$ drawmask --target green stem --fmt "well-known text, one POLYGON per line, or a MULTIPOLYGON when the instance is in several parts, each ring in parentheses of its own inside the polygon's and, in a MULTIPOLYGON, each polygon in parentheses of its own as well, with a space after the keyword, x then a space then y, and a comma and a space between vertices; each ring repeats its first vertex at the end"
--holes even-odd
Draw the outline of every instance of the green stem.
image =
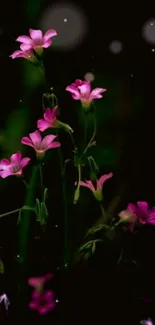
POLYGON ((76 204, 79 198, 80 193, 80 189, 81 175, 81 166, 79 163, 77 167, 78 171, 78 176, 77 187, 75 191, 74 198, 74 204, 76 204))
POLYGON ((43 198, 44 192, 43 177, 42 172, 42 166, 40 162, 39 166, 40 178, 41 195, 42 199, 43 198))
POLYGON ((18 208, 18 209, 10 211, 11 212, 4 213, 0 215, 0 218, 8 215, 13 214, 20 211, 22 208, 18 208))
POLYGON ((102 205, 100 203, 100 207, 102 214, 102 219, 105 224, 107 220, 106 221, 107 217, 106 219, 106 214, 104 209, 102 205))
POLYGON ((87 138, 87 126, 88 128, 87 123, 87 117, 85 114, 85 121, 84 134, 84 147, 85 149, 87 138))
POLYGON ((60 165, 61 172, 62 186, 63 202, 64 206, 64 248, 63 261, 64 267, 67 267, 69 259, 69 253, 68 236, 68 208, 67 199, 66 182, 66 176, 65 169, 63 167, 63 159, 62 155, 61 148, 58 148, 58 152, 60 165))
POLYGON ((85 154, 94 140, 96 135, 97 128, 96 127, 96 121, 94 113, 93 115, 94 129, 94 131, 92 136, 85 149, 82 154, 82 156, 85 154))

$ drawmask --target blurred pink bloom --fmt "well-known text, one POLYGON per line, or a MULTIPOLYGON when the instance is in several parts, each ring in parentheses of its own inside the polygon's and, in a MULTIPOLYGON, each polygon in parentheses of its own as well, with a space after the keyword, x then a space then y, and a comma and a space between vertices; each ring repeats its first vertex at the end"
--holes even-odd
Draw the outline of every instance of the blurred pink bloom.
POLYGON ((57 35, 57 32, 53 29, 48 30, 43 36, 43 34, 41 30, 39 30, 29 29, 29 32, 30 36, 26 36, 24 35, 20 36, 15 40, 21 43, 25 46, 25 49, 30 50, 28 49, 33 49, 37 51, 39 49, 48 48, 52 43, 52 38, 57 35))
POLYGON ((55 127, 56 125, 57 119, 56 115, 58 107, 59 106, 55 106, 52 110, 49 108, 47 108, 43 116, 44 116, 44 119, 41 119, 37 121, 37 126, 40 131, 44 131, 49 128, 55 127))
POLYGON ((58 136, 52 135, 48 135, 46 136, 42 139, 40 132, 37 130, 34 132, 29 134, 29 137, 22 137, 21 142, 23 144, 33 147, 37 154, 42 156, 47 150, 57 148, 61 146, 60 142, 54 141, 57 137, 58 136))
POLYGON ((53 278, 53 275, 49 273, 49 274, 44 275, 46 276, 37 277, 33 277, 28 279, 28 284, 31 286, 35 288, 35 290, 39 292, 42 291, 43 288, 46 282, 52 278, 53 278))
POLYGON ((130 223, 131 223, 131 230, 133 230, 133 228, 136 222, 140 224, 148 224, 155 225, 155 208, 153 208, 149 210, 149 206, 147 202, 139 201, 137 203, 137 207, 135 204, 129 203, 126 210, 122 211, 119 215, 121 219, 130 223))
POLYGON ((20 50, 17 50, 10 55, 10 56, 12 59, 19 58, 23 58, 28 60, 34 63, 37 60, 31 48, 25 48, 25 46, 26 45, 22 44, 21 43, 20 50))
MULTIPOLYGON (((113 176, 113 173, 108 173, 110 174, 105 174, 100 177, 98 181, 97 179, 96 190, 91 180, 81 181, 80 182, 80 186, 86 187, 90 189, 93 193, 95 197, 98 201, 101 201, 103 199, 102 192, 102 188, 104 183, 113 176)), ((75 185, 77 185, 77 182, 75 182, 75 185)))
POLYGON ((29 307, 34 310, 39 311, 37 312, 41 315, 46 314, 55 308, 56 304, 54 294, 54 292, 50 290, 48 290, 41 292, 37 292, 35 289, 32 293, 32 300, 29 304, 29 307))
POLYGON ((153 325, 153 323, 151 319, 149 318, 146 320, 144 320, 140 321, 140 324, 143 325, 153 325))
POLYGON ((21 159, 21 155, 22 156, 20 152, 17 152, 11 156, 10 160, 6 159, 2 159, 0 162, 0 176, 3 178, 5 178, 12 175, 21 175, 22 173, 22 169, 29 163, 30 159, 31 158, 26 157, 21 159))
POLYGON ((77 79, 76 78, 75 82, 66 87, 66 90, 70 92, 71 92, 73 100, 80 100, 84 106, 84 107, 89 108, 91 102, 95 99, 99 99, 103 97, 101 94, 102 93, 106 91, 108 89, 100 88, 96 88, 91 91, 91 85, 89 81, 84 81, 77 79))
POLYGON ((4 301, 4 305, 6 310, 8 310, 8 308, 10 304, 10 302, 6 294, 4 294, 0 296, 0 303, 1 305, 2 301, 4 301))

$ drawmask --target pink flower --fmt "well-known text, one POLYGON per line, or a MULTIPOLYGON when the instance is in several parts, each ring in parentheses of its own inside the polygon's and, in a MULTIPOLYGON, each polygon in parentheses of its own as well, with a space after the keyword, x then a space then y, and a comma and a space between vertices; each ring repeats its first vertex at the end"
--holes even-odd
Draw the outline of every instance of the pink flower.
POLYGON ((41 119, 37 121, 37 126, 40 131, 44 131, 49 128, 55 127, 56 125, 57 119, 56 115, 58 107, 59 106, 55 106, 52 110, 49 108, 47 108, 43 116, 44 116, 44 119, 41 119))
POLYGON ((0 162, 0 176, 3 178, 5 178, 12 175, 21 175, 22 173, 22 169, 29 163, 30 159, 31 158, 26 157, 21 159, 21 154, 19 151, 11 156, 10 160, 6 159, 2 159, 0 162))
POLYGON ((52 149, 59 147, 61 146, 60 142, 54 141, 57 137, 58 136, 52 135, 48 135, 46 136, 42 139, 40 132, 37 130, 34 132, 29 134, 29 137, 22 137, 21 142, 23 144, 33 147, 36 152, 38 156, 43 156, 47 150, 52 149))
POLYGON ((76 78, 75 82, 66 87, 66 90, 70 92, 71 92, 73 100, 80 100, 84 107, 84 108, 88 109, 89 108, 91 103, 94 99, 98 99, 104 97, 100 94, 106 91, 106 89, 102 88, 96 88, 91 91, 91 85, 89 81, 84 81, 77 79, 76 78))
POLYGON ((44 286, 46 282, 52 278, 53 278, 53 275, 51 274, 46 274, 45 276, 37 277, 33 277, 28 279, 28 284, 33 287, 34 287, 36 291, 40 292, 42 291, 44 286))
POLYGON ((137 203, 137 207, 135 204, 129 203, 126 210, 122 211, 119 215, 122 220, 122 221, 126 221, 130 223, 131 225, 130 230, 133 231, 135 223, 144 224, 148 224, 155 225, 155 208, 149 210, 147 202, 139 201, 137 203))
POLYGON ((29 307, 34 310, 39 311, 37 312, 41 315, 46 314, 55 308, 56 304, 54 294, 54 292, 50 290, 45 290, 47 291, 41 292, 41 293, 34 290, 32 293, 32 300, 29 304, 29 307))
POLYGON ((24 44, 21 44, 20 49, 21 50, 17 50, 10 55, 10 56, 12 59, 19 58, 23 58, 28 60, 34 63, 35 61, 36 63, 37 59, 34 54, 31 48, 29 48, 27 49, 24 44))
MULTIPOLYGON (((93 193, 93 194, 98 201, 102 201, 103 197, 102 192, 102 188, 104 183, 113 176, 113 173, 108 173, 110 174, 105 174, 100 177, 98 181, 97 179, 96 190, 91 180, 81 181, 80 182, 80 186, 83 186, 89 188, 93 193)), ((75 185, 77 185, 77 182, 75 182, 75 185)))
POLYGON ((48 30, 43 36, 43 34, 41 30, 39 30, 29 29, 29 32, 30 36, 26 36, 24 35, 20 36, 15 40, 17 41, 24 44, 25 45, 25 49, 29 50, 30 49, 34 49, 35 51, 40 50, 41 50, 44 48, 49 48, 52 43, 52 38, 57 35, 57 32, 53 29, 48 30))

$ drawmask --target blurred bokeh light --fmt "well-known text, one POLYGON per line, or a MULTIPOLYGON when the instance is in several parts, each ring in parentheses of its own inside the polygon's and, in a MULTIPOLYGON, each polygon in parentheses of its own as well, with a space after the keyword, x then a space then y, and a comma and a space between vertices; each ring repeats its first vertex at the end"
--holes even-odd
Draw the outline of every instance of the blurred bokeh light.
POLYGON ((47 8, 44 12, 42 17, 40 23, 41 28, 45 30, 51 29, 51 28, 56 30, 58 34, 53 40, 53 47, 66 50, 74 48, 80 45, 87 33, 88 24, 87 19, 83 11, 78 7, 74 5, 67 3, 66 4, 62 3, 63 4, 56 4, 52 6, 47 8))

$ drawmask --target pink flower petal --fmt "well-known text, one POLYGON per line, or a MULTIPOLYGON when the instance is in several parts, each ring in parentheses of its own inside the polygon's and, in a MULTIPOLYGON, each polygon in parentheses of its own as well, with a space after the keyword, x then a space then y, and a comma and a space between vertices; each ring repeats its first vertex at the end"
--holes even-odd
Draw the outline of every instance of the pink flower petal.
MULTIPOLYGON (((28 280, 28 284, 33 287, 37 288, 38 286, 42 286, 44 283, 44 278, 42 277, 35 277, 33 278, 29 278, 28 280)), ((34 295, 37 293, 34 291, 33 294, 34 295)))
POLYGON ((127 207, 128 210, 135 213, 136 215, 137 213, 137 209, 136 205, 135 205, 131 203, 129 203, 127 207))
POLYGON ((37 309, 38 308, 38 304, 34 301, 33 301, 29 303, 29 308, 32 309, 37 309))
POLYGON ((57 32, 53 29, 48 30, 44 35, 43 38, 45 42, 49 40, 51 38, 55 36, 57 36, 57 32))
POLYGON ((48 147, 51 143, 52 142, 58 137, 55 135, 48 135, 44 137, 41 143, 41 147, 44 148, 48 148, 48 147))
POLYGON ((91 86, 90 82, 84 82, 86 83, 82 83, 84 84, 78 87, 78 88, 80 91, 81 96, 87 98, 89 97, 91 90, 91 86))
POLYGON ((139 209, 140 209, 146 213, 148 212, 148 203, 147 202, 139 201, 137 203, 139 209))
POLYGON ((16 41, 27 44, 31 45, 32 43, 32 41, 30 37, 29 36, 21 35, 23 36, 19 36, 16 40, 16 41))
POLYGON ((0 169, 4 169, 9 166, 10 166, 10 161, 9 160, 4 158, 4 160, 3 158, 0 162, 0 169))
POLYGON ((5 169, 7 170, 0 171, 0 177, 5 178, 12 175, 12 173, 10 169, 5 169))
POLYGON ((65 90, 71 92, 73 94, 74 94, 75 97, 76 95, 76 99, 80 99, 81 95, 80 97, 80 93, 78 89, 70 85, 68 86, 67 86, 65 90))
POLYGON ((45 117, 43 118, 47 121, 51 121, 53 118, 52 110, 49 108, 47 108, 43 116, 45 117))
POLYGON ((44 119, 41 119, 37 121, 37 128, 42 132, 51 127, 51 125, 49 121, 45 121, 44 119))
POLYGON ((35 131, 34 132, 29 134, 31 140, 34 146, 34 147, 40 145, 42 140, 40 132, 37 130, 35 131))
POLYGON ((98 99, 103 97, 104 96, 100 94, 104 92, 108 89, 99 88, 95 88, 94 91, 93 89, 90 95, 91 99, 98 99))
POLYGON ((102 175, 99 179, 98 181, 97 179, 97 189, 102 188, 102 187, 104 183, 104 182, 113 176, 113 173, 109 173, 109 174, 102 175))
POLYGON ((50 149, 52 149, 57 148, 61 146, 60 142, 55 141, 53 142, 48 146, 47 150, 50 149))
POLYGON ((32 49, 32 46, 28 44, 23 43, 23 44, 20 45, 20 49, 23 51, 28 51, 32 49))
POLYGON ((51 46, 52 42, 52 40, 47 40, 49 41, 44 42, 42 46, 43 48, 47 48, 51 46))
POLYGON ((75 100, 80 100, 81 98, 80 94, 78 93, 76 94, 72 94, 72 98, 75 100))
POLYGON ((42 40, 43 36, 42 31, 41 30, 29 29, 30 37, 34 40, 42 40))
POLYGON ((20 165, 22 169, 23 168, 27 165, 29 164, 30 160, 30 158, 28 157, 24 157, 26 158, 21 159, 20 165))
POLYGON ((27 137, 22 137, 21 142, 21 143, 29 146, 34 147, 34 146, 31 140, 27 137))
POLYGON ((21 160, 21 155, 22 157, 21 152, 16 152, 18 153, 13 154, 10 159, 10 162, 14 164, 19 164, 21 160))
POLYGON ((80 181, 80 186, 86 187, 90 189, 91 191, 95 191, 95 189, 93 183, 91 181, 85 180, 87 181, 80 181))
POLYGON ((23 52, 19 50, 18 50, 14 52, 9 56, 13 59, 18 58, 24 58, 25 56, 23 52))

